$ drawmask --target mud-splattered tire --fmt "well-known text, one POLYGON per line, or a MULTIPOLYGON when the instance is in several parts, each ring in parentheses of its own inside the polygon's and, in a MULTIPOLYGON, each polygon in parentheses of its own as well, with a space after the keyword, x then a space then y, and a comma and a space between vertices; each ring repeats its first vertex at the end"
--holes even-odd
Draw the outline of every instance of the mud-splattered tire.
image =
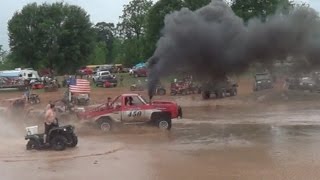
POLYGON ((102 119, 98 121, 98 123, 100 130, 104 132, 108 132, 112 131, 113 127, 112 121, 109 119, 102 119))
POLYGON ((157 127, 162 130, 170 130, 172 125, 171 120, 169 119, 159 119, 157 122, 157 127))
POLYGON ((179 118, 183 118, 183 114, 181 106, 179 106, 178 109, 178 116, 179 118))
POLYGON ((56 135, 50 142, 51 145, 54 150, 59 151, 65 150, 65 149, 67 145, 67 138, 65 136, 61 135, 56 135))
POLYGON ((237 94, 237 90, 236 89, 232 89, 230 93, 230 96, 236 96, 237 94))
POLYGON ((223 91, 217 93, 217 98, 221 98, 220 99, 225 97, 225 92, 223 91))
POLYGON ((172 91, 171 90, 170 95, 173 96, 177 95, 177 92, 176 91, 172 91))
POLYGON ((67 146, 69 147, 73 147, 77 146, 78 142, 78 137, 77 136, 73 134, 74 135, 69 135, 68 139, 68 143, 67 146))
POLYGON ((205 99, 209 99, 210 97, 210 92, 202 92, 202 98, 205 99))
POLYGON ((158 93, 158 95, 162 96, 166 94, 166 90, 161 88, 162 89, 159 89, 157 93, 158 93))
POLYGON ((36 140, 30 139, 27 144, 26 146, 26 150, 30 150, 37 149, 35 150, 39 149, 39 145, 38 142, 34 141, 36 140))
POLYGON ((41 102, 40 99, 41 98, 36 98, 36 104, 39 104, 41 102))

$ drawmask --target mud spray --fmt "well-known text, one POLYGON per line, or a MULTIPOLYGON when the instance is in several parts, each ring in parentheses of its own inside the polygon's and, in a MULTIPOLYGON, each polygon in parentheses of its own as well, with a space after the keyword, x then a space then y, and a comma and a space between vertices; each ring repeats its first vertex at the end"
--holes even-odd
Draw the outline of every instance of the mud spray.
POLYGON ((320 44, 320 21, 316 11, 308 7, 300 6, 296 7, 286 14, 280 13, 270 16, 263 22, 256 18, 250 20, 246 23, 234 13, 230 7, 224 2, 220 0, 215 0, 210 4, 194 12, 184 8, 165 17, 165 25, 153 56, 148 60, 150 69, 149 80, 149 96, 152 97, 152 93, 157 83, 161 77, 168 75, 181 70, 197 77, 210 78, 223 78, 229 74, 239 74, 247 70, 250 64, 255 63, 269 64, 277 60, 283 60, 290 56, 302 59, 304 64, 308 64, 313 67, 319 66, 320 44))
POLYGON ((19 123, 18 120, 16 120, 2 116, 1 118, 0 116, 0 124, 1 122, 0 130, 0 134, 1 138, 5 138, 3 139, 0 139, 1 142, 6 138, 18 138, 23 139, 26 131, 25 130, 25 123, 22 119, 19 123))

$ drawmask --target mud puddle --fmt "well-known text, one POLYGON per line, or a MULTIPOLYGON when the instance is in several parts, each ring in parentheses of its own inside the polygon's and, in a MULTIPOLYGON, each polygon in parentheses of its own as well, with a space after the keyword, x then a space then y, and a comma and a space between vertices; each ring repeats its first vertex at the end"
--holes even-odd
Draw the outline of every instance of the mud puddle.
POLYGON ((161 180, 168 179, 225 179, 229 180, 250 179, 318 179, 320 164, 320 141, 320 121, 317 108, 285 106, 281 106, 233 109, 235 108, 213 107, 184 109, 184 119, 175 119, 171 132, 161 132, 154 128, 140 127, 128 127, 117 129, 115 133, 107 134, 101 133, 95 128, 72 121, 76 126, 79 137, 79 146, 62 152, 46 151, 26 151, 23 136, 24 130, 22 125, 9 125, 2 129, 0 141, 2 145, 0 149, 0 171, 3 179, 14 180, 23 178, 30 179, 53 179, 58 180, 67 178, 80 180, 89 178, 104 179, 108 177, 114 179, 157 179, 161 180))

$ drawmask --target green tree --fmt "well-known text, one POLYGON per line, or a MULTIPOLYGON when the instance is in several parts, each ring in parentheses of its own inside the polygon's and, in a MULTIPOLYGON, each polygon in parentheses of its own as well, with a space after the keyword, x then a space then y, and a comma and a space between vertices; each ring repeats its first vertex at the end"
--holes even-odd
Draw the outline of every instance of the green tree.
POLYGON ((128 65, 130 65, 126 59, 125 54, 126 54, 124 50, 124 41, 120 38, 115 38, 113 42, 112 55, 113 53, 114 63, 118 63, 128 65))
POLYGON ((16 68, 17 66, 12 59, 13 59, 12 54, 9 53, 3 50, 0 50, 1 53, 0 54, 1 54, 0 59, 1 59, 0 64, 0 70, 10 70, 16 68))
POLYGON ((122 40, 123 49, 125 54, 124 54, 123 58, 126 62, 123 64, 132 65, 138 62, 142 60, 140 59, 144 59, 143 52, 143 45, 145 41, 145 29, 146 17, 147 13, 152 6, 152 0, 132 0, 129 4, 124 6, 123 13, 120 17, 121 21, 118 25, 117 28, 119 32, 120 37, 122 40))
POLYGON ((36 2, 25 6, 20 12, 16 12, 12 18, 8 23, 10 45, 13 57, 15 62, 34 68, 38 68, 47 67, 55 69, 61 73, 72 73, 80 66, 87 64, 89 57, 93 50, 94 34, 90 21, 89 16, 83 9, 77 6, 60 3, 47 4, 37 5, 36 2))
POLYGON ((167 14, 169 14, 174 11, 179 10, 183 7, 183 1, 181 0, 159 0, 149 11, 146 20, 146 41, 144 49, 144 57, 148 58, 148 57, 152 56, 153 53, 156 47, 156 44, 161 34, 161 29, 163 28, 164 24, 164 19, 167 14))
POLYGON ((106 43, 102 41, 100 41, 95 43, 94 50, 92 54, 90 56, 88 64, 96 65, 109 63, 111 62, 106 61, 106 58, 108 54, 108 51, 106 43))
POLYGON ((212 0, 184 0, 184 7, 186 7, 190 9, 191 10, 196 10, 200 8, 209 4, 212 0))
POLYGON ((104 59, 105 59, 105 62, 111 62, 113 61, 113 57, 112 53, 113 43, 115 36, 115 26, 113 23, 99 22, 94 27, 97 37, 97 41, 100 42, 104 42, 106 47, 105 55, 106 55, 104 59))
POLYGON ((0 62, 3 62, 5 57, 6 51, 3 50, 2 45, 0 45, 0 62))
POLYGON ((268 15, 274 14, 277 10, 285 11, 293 7, 293 2, 289 0, 258 0, 260 1, 254 0, 244 0, 246 1, 240 0, 232 0, 231 3, 231 7, 236 14, 240 17, 244 19, 245 22, 249 20, 250 18, 257 17, 264 21, 268 15))

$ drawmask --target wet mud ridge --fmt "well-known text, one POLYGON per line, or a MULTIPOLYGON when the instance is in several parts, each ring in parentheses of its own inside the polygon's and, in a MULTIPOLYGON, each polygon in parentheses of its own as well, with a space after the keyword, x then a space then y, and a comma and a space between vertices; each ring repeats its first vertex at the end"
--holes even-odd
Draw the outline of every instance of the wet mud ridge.
POLYGON ((65 155, 47 157, 31 158, 30 159, 25 156, 16 156, 5 158, 1 158, 0 156, 0 161, 5 162, 23 162, 32 161, 49 160, 53 160, 57 161, 60 160, 64 160, 73 159, 90 157, 101 156, 109 155, 110 154, 115 153, 122 150, 124 148, 118 148, 116 149, 112 149, 112 150, 100 153, 87 154, 81 155, 77 155, 71 156, 73 155, 69 155, 63 156, 65 155))

